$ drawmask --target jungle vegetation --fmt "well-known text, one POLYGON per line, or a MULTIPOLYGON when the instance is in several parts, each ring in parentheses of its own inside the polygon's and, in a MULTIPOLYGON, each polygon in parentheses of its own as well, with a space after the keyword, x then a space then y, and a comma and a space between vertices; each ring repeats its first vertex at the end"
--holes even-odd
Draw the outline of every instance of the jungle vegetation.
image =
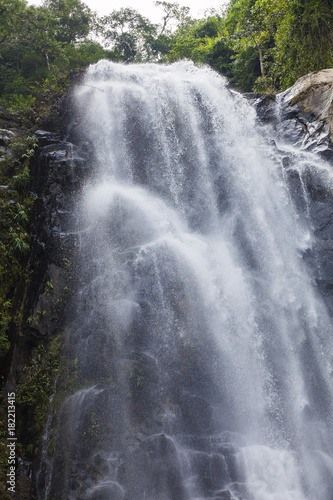
POLYGON ((0 105, 15 111, 32 105, 37 97, 49 86, 69 72, 81 69, 103 58, 114 61, 131 62, 173 62, 184 58, 207 64, 228 77, 237 88, 244 91, 279 91, 293 84, 297 78, 309 72, 333 66, 333 12, 331 0, 230 0, 229 4, 218 11, 208 10, 202 19, 191 18, 190 8, 163 1, 154 2, 161 10, 161 23, 155 24, 134 9, 124 8, 112 11, 109 15, 100 17, 79 0, 47 0, 39 7, 28 5, 26 0, 0 0, 0 105))

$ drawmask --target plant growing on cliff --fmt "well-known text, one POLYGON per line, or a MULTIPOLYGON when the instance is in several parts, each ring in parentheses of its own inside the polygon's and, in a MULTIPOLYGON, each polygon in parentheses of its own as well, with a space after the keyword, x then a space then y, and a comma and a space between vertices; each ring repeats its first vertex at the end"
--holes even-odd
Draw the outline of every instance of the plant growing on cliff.
POLYGON ((27 258, 29 247, 29 212, 33 201, 27 190, 29 179, 29 162, 34 152, 37 142, 35 138, 29 136, 23 138, 13 139, 10 144, 11 154, 6 156, 0 164, 0 205, 1 209, 0 232, 0 311, 1 318, 0 323, 0 359, 4 357, 10 348, 10 342, 8 336, 11 326, 18 315, 19 302, 18 298, 24 288, 24 282, 27 275, 27 258))
POLYGON ((54 389, 55 381, 59 371, 60 363, 60 357, 62 342, 62 337, 58 336, 48 343, 41 342, 33 352, 30 364, 25 367, 22 381, 20 383, 17 395, 17 402, 21 411, 24 416, 21 421, 28 425, 25 432, 20 432, 27 450, 32 457, 36 452, 40 435, 45 426, 49 408, 49 401, 54 389))

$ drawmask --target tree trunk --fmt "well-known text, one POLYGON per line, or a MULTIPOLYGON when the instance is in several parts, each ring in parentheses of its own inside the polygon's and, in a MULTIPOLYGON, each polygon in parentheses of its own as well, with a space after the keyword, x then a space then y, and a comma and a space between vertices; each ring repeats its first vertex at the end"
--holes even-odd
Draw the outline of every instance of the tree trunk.
POLYGON ((49 59, 48 55, 49 54, 45 53, 45 58, 48 71, 49 69, 50 71, 49 59))
POLYGON ((259 42, 256 39, 256 43, 259 53, 259 58, 260 62, 261 76, 265 76, 264 68, 263 63, 263 56, 261 47, 259 42))

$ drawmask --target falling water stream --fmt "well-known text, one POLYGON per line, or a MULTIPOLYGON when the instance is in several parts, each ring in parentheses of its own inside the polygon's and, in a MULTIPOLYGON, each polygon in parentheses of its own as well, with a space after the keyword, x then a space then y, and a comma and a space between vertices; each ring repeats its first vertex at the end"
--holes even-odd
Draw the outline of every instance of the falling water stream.
POLYGON ((39 479, 39 498, 99 500, 333 500, 332 371, 333 336, 331 320, 303 256, 311 248, 314 238, 307 215, 299 217, 286 183, 282 163, 258 128, 254 111, 245 99, 228 89, 225 80, 209 69, 199 69, 186 62, 170 65, 121 65, 102 61, 88 69, 84 83, 75 90, 80 134, 89 141, 93 168, 77 206, 79 249, 78 291, 68 338, 69 357, 76 362, 79 387, 63 402, 55 428, 48 432, 57 438, 54 450, 43 457, 43 481, 39 479))

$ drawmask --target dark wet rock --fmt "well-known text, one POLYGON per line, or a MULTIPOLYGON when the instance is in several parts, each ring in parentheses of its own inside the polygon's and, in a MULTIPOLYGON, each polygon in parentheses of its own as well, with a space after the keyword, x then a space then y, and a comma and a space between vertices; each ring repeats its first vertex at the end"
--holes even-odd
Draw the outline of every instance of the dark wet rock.
POLYGON ((145 491, 149 492, 150 498, 174 500, 189 500, 184 488, 182 479, 180 458, 176 448, 172 439, 164 434, 161 434, 150 437, 142 442, 135 451, 124 464, 119 472, 119 479, 122 483, 127 485, 126 500, 143 500, 145 491))
POLYGON ((264 94, 256 99, 254 102, 258 117, 260 120, 266 123, 271 123, 276 121, 276 105, 275 96, 268 95, 264 94))
POLYGON ((198 476, 203 495, 207 492, 215 492, 221 489, 231 481, 226 460, 223 454, 217 453, 213 453, 195 452, 191 458, 192 472, 198 476))
POLYGON ((217 496, 212 497, 212 500, 233 500, 234 498, 232 494, 229 490, 225 490, 220 492, 219 492, 217 496))
POLYGON ((0 107, 0 128, 6 129, 8 128, 13 129, 11 128, 16 129, 20 127, 21 121, 18 115, 14 115, 14 114, 9 112, 7 109, 0 107))
POLYGON ((17 464, 17 483, 16 494, 15 498, 18 500, 30 500, 32 495, 32 463, 28 461, 21 459, 23 458, 18 457, 17 464))
MULTIPOLYGON (((55 302, 60 299, 61 292, 55 294, 52 288, 52 293, 46 291, 46 283, 51 280, 48 270, 54 265, 60 270, 71 264, 65 260, 71 254, 75 243, 74 238, 70 233, 75 232, 75 220, 73 214, 73 196, 81 184, 82 161, 72 159, 72 145, 59 142, 55 144, 49 144, 42 148, 39 148, 30 166, 31 174, 31 190, 35 196, 33 211, 32 260, 36 263, 33 269, 32 283, 27 300, 27 307, 33 310, 32 318, 36 318, 36 311, 43 310, 39 306, 51 301, 55 302), (51 299, 45 299, 46 292, 51 299)), ((44 134, 44 139, 48 141, 54 139, 54 134, 44 134)), ((32 327, 36 329, 36 321, 32 320, 32 327)), ((48 315, 45 325, 51 319, 48 315)), ((63 287, 67 286, 62 279, 63 287)), ((45 309, 50 311, 50 306, 45 309)), ((43 330, 43 335, 47 332, 43 330)))
POLYGON ((59 143, 61 139, 59 135, 49 131, 42 130, 38 130, 34 132, 34 136, 38 139, 38 143, 40 149, 48 145, 53 144, 59 143))
POLYGON ((315 237, 312 247, 307 256, 307 260, 320 289, 324 295, 329 308, 333 309, 332 297, 333 275, 333 222, 332 218, 333 210, 333 197, 331 189, 329 189, 330 182, 328 176, 331 174, 326 169, 318 170, 308 168, 303 174, 302 178, 303 184, 303 200, 305 196, 307 200, 306 210, 309 216, 315 237))
POLYGON ((324 296, 328 307, 333 311, 333 295, 332 291, 333 281, 333 247, 331 243, 333 239, 333 225, 332 221, 333 205, 333 198, 331 184, 333 157, 333 69, 327 69, 307 75, 301 78, 289 89, 277 96, 275 100, 262 96, 255 100, 254 104, 260 121, 264 123, 272 123, 281 146, 286 143, 301 150, 287 153, 277 149, 277 156, 280 160, 293 202, 304 225, 310 225, 314 233, 315 238, 310 247, 303 250, 303 257, 317 283, 319 289, 324 296), (318 156, 300 158, 303 151, 318 154, 318 156), (296 165, 303 159, 303 165, 301 169, 296 165), (321 159, 328 162, 323 165, 321 159))
POLYGON ((275 97, 263 95, 254 100, 254 104, 258 117, 261 122, 274 124, 279 135, 286 141, 305 151, 317 153, 324 159, 333 160, 333 70, 326 69, 318 72, 311 73, 301 78, 289 89, 275 97))
POLYGON ((283 137, 290 142, 299 146, 301 149, 317 153, 324 159, 333 160, 333 154, 333 69, 327 69, 317 72, 311 73, 301 78, 290 88, 281 94, 278 98, 279 106, 277 110, 277 117, 281 122, 279 130, 283 137))
POLYGON ((30 328, 34 330, 43 336, 52 335, 56 332, 61 320, 60 316, 61 308, 64 302, 63 290, 67 283, 65 272, 62 268, 58 267, 54 264, 49 264, 46 274, 46 285, 44 291, 39 296, 38 301, 33 311, 29 324, 30 328))
POLYGON ((5 147, 5 148, 9 145, 10 141, 16 137, 17 137, 18 134, 12 130, 5 129, 1 129, 0 127, 0 145, 5 147))
POLYGON ((185 429, 194 434, 207 434, 210 432, 212 423, 211 421, 212 417, 212 409, 209 403, 204 399, 196 395, 188 394, 182 394, 180 401, 180 409, 182 417, 183 424, 185 429))
POLYGON ((106 481, 104 484, 98 485, 94 487, 84 495, 83 499, 86 500, 124 500, 124 490, 120 485, 115 482, 110 481, 106 481))

